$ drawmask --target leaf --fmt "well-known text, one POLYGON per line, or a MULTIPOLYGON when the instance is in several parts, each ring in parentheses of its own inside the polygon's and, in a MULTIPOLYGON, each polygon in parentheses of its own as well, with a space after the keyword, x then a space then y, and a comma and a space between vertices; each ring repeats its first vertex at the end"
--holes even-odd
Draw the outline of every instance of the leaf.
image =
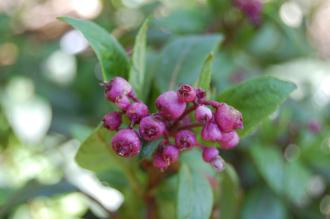
POLYGON ((239 209, 241 197, 241 190, 239 182, 239 179, 235 170, 231 165, 227 163, 226 167, 221 175, 220 187, 221 191, 219 204, 220 206, 220 217, 218 218, 225 219, 234 219, 238 217, 237 213, 239 212, 239 209))
POLYGON ((208 219, 211 214, 213 203, 213 195, 211 186, 207 178, 210 166, 206 164, 202 161, 200 152, 195 150, 191 150, 190 153, 184 153, 181 158, 182 162, 179 172, 178 176, 177 215, 178 219, 208 219))
POLYGON ((128 71, 129 64, 128 62, 128 58, 124 49, 118 42, 115 38, 104 29, 93 22, 69 17, 60 17, 59 19, 67 23, 72 26, 76 29, 80 31, 86 38, 95 52, 100 63, 101 64, 103 80, 109 80, 112 76, 117 75, 126 76, 128 71))
POLYGON ((285 166, 283 158, 279 150, 273 147, 269 147, 258 145, 253 145, 248 152, 250 152, 258 170, 270 187, 272 189, 278 194, 283 194, 284 190, 284 177, 285 166))
POLYGON ((300 205, 306 202, 308 198, 308 193, 307 188, 309 181, 311 177, 311 174, 305 166, 298 160, 293 160, 286 165, 285 172, 285 190, 286 194, 290 201, 297 205, 300 205))
POLYGON ((160 56, 159 64, 159 68, 157 74, 157 78, 156 82, 161 92, 173 89, 177 86, 178 83, 186 83, 193 84, 197 79, 202 67, 205 58, 210 52, 215 50, 218 46, 222 40, 222 35, 205 35, 203 36, 197 36, 179 37, 172 41, 167 45, 163 49, 160 56))
POLYGON ((271 219, 286 219, 287 217, 287 211, 285 207, 285 204, 277 197, 268 190, 260 188, 251 191, 248 195, 244 204, 242 211, 242 219, 266 219, 264 218, 271 219))
POLYGON ((228 90, 223 92, 217 99, 218 101, 225 102, 233 106, 243 113, 243 117, 244 125, 244 129, 239 132, 242 137, 252 131, 255 127, 267 118, 270 114, 276 110, 279 106, 289 95, 296 87, 293 83, 280 80, 274 78, 269 76, 264 76, 244 82, 228 90))
POLYGON ((129 81, 135 90, 139 98, 143 98, 144 82, 145 75, 146 53, 146 35, 148 27, 148 24, 149 20, 147 19, 143 24, 138 33, 135 40, 135 43, 133 51, 132 59, 132 63, 129 75, 129 81))
POLYGON ((199 77, 197 81, 197 87, 204 89, 205 91, 209 91, 210 87, 211 80, 212 74, 213 57, 213 53, 210 53, 207 57, 205 61, 204 62, 201 72, 200 71, 199 77))

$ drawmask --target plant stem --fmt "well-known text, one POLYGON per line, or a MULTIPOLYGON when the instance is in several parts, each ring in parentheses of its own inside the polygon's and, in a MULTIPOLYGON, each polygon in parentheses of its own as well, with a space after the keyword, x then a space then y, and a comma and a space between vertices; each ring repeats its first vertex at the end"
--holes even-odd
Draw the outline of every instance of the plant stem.
POLYGON ((169 127, 169 131, 170 130, 176 127, 182 119, 184 119, 186 116, 197 108, 197 105, 194 105, 190 107, 186 109, 186 110, 179 118, 175 120, 173 124, 169 127))

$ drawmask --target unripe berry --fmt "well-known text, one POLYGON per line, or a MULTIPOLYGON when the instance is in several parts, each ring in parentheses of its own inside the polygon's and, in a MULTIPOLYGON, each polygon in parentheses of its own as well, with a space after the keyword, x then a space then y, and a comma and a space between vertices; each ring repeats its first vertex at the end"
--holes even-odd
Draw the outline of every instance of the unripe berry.
POLYGON ((164 160, 170 164, 176 162, 178 160, 179 154, 179 149, 173 145, 169 145, 165 146, 162 150, 162 154, 161 152, 163 159, 164 160))
POLYGON ((116 102, 117 98, 124 96, 125 96, 132 91, 132 87, 124 78, 118 77, 114 77, 111 81, 105 84, 105 95, 108 100, 114 102, 116 102))
POLYGON ((219 154, 219 150, 218 152, 217 148, 213 147, 204 147, 203 150, 203 155, 202 153, 203 159, 206 162, 210 162, 216 158, 219 154))
POLYGON ((118 108, 124 111, 125 111, 129 108, 131 104, 129 98, 126 96, 120 96, 116 99, 115 103, 118 108))
POLYGON ((212 116, 212 111, 208 107, 204 105, 201 105, 197 107, 195 112, 195 116, 196 120, 197 121, 201 123, 205 123, 211 120, 213 115, 212 116))
POLYGON ((177 96, 178 94, 179 101, 184 102, 193 102, 195 100, 196 96, 196 92, 194 88, 191 85, 187 84, 182 84, 178 90, 177 91, 177 96))
POLYGON ((220 140, 221 148, 225 149, 229 149, 233 148, 239 144, 240 139, 236 131, 230 131, 232 132, 224 133, 222 134, 222 138, 220 140))
POLYGON ((211 166, 218 172, 220 172, 225 168, 225 164, 223 160, 220 156, 218 156, 210 162, 211 166))
POLYGON ((136 155, 140 152, 141 146, 141 142, 137 134, 134 130, 130 129, 122 129, 113 136, 112 141, 112 147, 115 152, 120 156, 125 157, 131 157, 136 155))
POLYGON ((160 155, 162 154, 156 153, 153 158, 153 166, 162 170, 166 169, 169 165, 169 163, 163 159, 164 158, 160 155))
POLYGON ((136 123, 140 121, 141 119, 149 114, 148 108, 144 103, 140 102, 136 102, 132 104, 131 104, 127 110, 126 113, 127 116, 130 120, 131 121, 136 123))
POLYGON ((179 102, 179 99, 175 91, 167 91, 159 96, 156 100, 156 106, 159 111, 160 114, 166 118, 172 120, 174 120, 180 117, 184 112, 186 107, 186 103, 179 102))
POLYGON ((111 113, 107 113, 103 118, 103 123, 104 127, 110 130, 117 130, 120 126, 122 121, 121 117, 121 113, 117 112, 109 112, 111 113))
POLYGON ((197 141, 195 135, 192 131, 188 130, 182 130, 178 132, 177 133, 175 137, 175 142, 177 147, 181 150, 188 149, 196 145, 197 143, 197 141))
POLYGON ((239 128, 243 128, 243 124, 242 115, 239 111, 232 107, 224 103, 222 103, 217 109, 215 115, 215 119, 220 128, 223 132, 229 132, 239 128))
POLYGON ((215 122, 211 121, 207 123, 206 123, 203 128, 201 132, 201 137, 202 135, 203 140, 208 141, 218 141, 222 138, 222 134, 218 126, 215 122))
POLYGON ((139 132, 144 139, 148 141, 154 140, 160 137, 165 131, 165 125, 163 121, 159 120, 156 116, 151 115, 143 118, 140 122, 139 132))

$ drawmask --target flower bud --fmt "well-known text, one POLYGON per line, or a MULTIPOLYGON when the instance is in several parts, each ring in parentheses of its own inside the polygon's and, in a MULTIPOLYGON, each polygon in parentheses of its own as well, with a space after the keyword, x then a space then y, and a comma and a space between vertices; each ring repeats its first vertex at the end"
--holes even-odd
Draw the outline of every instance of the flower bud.
POLYGON ((222 103, 217 109, 215 115, 215 119, 220 128, 223 132, 228 132, 232 131, 236 129, 243 128, 243 124, 242 115, 239 111, 232 107, 224 103, 222 103))
POLYGON ((156 153, 153 158, 153 166, 162 170, 166 169, 169 165, 169 163, 163 159, 163 158, 160 153, 156 153))
POLYGON ((223 149, 231 149, 238 145, 240 139, 236 131, 232 131, 227 133, 222 133, 222 137, 219 142, 220 142, 222 150, 223 149))
POLYGON ((168 145, 164 147, 161 154, 162 154, 163 160, 164 160, 170 164, 176 162, 178 160, 179 154, 179 149, 173 145, 168 145))
POLYGON ((222 135, 222 134, 218 126, 215 122, 211 121, 207 123, 206 123, 203 128, 201 132, 201 137, 202 135, 203 140, 208 141, 219 141, 221 139, 222 135))
POLYGON ((151 115, 143 118, 140 122, 139 132, 144 139, 148 141, 154 140, 160 137, 165 131, 165 125, 163 121, 159 120, 156 116, 151 115))
POLYGON ((116 102, 117 98, 124 96, 125 96, 130 92, 132 91, 132 87, 131 86, 124 78, 118 77, 114 77, 111 81, 105 84, 105 95, 106 97, 109 101, 116 102))
POLYGON ((136 155, 140 152, 141 146, 141 142, 137 134, 134 130, 130 129, 122 129, 113 136, 112 141, 112 147, 115 152, 120 156, 125 157, 131 157, 136 155))
POLYGON ((218 172, 220 172, 225 168, 225 164, 223 160, 220 156, 218 156, 210 162, 211 166, 218 172))
POLYGON ((187 84, 182 84, 178 90, 177 89, 177 94, 180 102, 193 102, 195 100, 196 96, 196 92, 194 88, 191 85, 187 84))
POLYGON ((131 103, 130 102, 129 98, 126 96, 120 96, 116 99, 115 103, 118 108, 124 111, 125 111, 129 108, 131 103))
POLYGON ((121 117, 121 113, 117 112, 109 112, 111 113, 107 113, 103 118, 103 123, 104 127, 110 130, 117 130, 120 126, 122 121, 121 117))
POLYGON ((219 155, 219 150, 218 152, 217 148, 213 147, 204 147, 203 150, 203 155, 202 153, 203 159, 204 161, 209 163, 210 162, 214 159, 219 155))
POLYGON ((144 103, 140 102, 136 102, 132 104, 131 104, 127 110, 126 113, 127 116, 130 120, 131 121, 136 123, 140 121, 141 119, 149 114, 148 108, 144 103))
POLYGON ((197 107, 195 112, 195 116, 196 120, 197 121, 201 123, 205 123, 211 120, 213 115, 212 116, 212 111, 208 107, 204 105, 201 105, 197 107))
POLYGON ((175 142, 177 147, 181 150, 189 149, 197 144, 197 141, 195 135, 192 131, 188 130, 182 130, 178 132, 177 133, 175 137, 175 142))
POLYGON ((186 107, 186 103, 179 102, 179 99, 175 91, 167 91, 159 96, 156 100, 156 106, 159 111, 160 114, 166 118, 172 120, 174 120, 180 117, 184 112, 186 107))

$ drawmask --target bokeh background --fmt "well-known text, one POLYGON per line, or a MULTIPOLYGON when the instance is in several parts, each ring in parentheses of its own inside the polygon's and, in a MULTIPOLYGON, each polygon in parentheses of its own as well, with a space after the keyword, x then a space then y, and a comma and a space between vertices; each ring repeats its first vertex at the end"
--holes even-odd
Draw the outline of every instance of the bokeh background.
MULTIPOLYGON (((125 198, 120 192, 108 186, 106 180, 101 182, 91 173, 78 167, 74 160, 74 156, 80 143, 100 121, 103 114, 109 110, 100 87, 100 67, 94 54, 82 34, 55 18, 66 15, 95 21, 114 35, 130 53, 137 30, 146 17, 152 17, 148 34, 148 65, 153 66, 160 49, 170 39, 183 35, 214 33, 223 33, 225 40, 215 57, 212 85, 218 93, 232 85, 262 74, 268 74, 296 83, 298 87, 289 100, 256 131, 242 142, 238 148, 225 154, 225 159, 234 166, 238 174, 238 184, 234 194, 226 194, 237 199, 237 214, 234 218, 250 219, 321 218, 330 218, 330 26, 330 0, 264 0, 261 21, 257 24, 251 23, 242 12, 235 8, 230 0, 102 0, 0 0, 0 218, 27 219, 106 218, 120 207, 125 198), (276 183, 283 177, 285 184, 276 183), (284 186, 285 194, 281 192, 284 186)), ((162 66, 149 67, 154 71, 162 66)))

